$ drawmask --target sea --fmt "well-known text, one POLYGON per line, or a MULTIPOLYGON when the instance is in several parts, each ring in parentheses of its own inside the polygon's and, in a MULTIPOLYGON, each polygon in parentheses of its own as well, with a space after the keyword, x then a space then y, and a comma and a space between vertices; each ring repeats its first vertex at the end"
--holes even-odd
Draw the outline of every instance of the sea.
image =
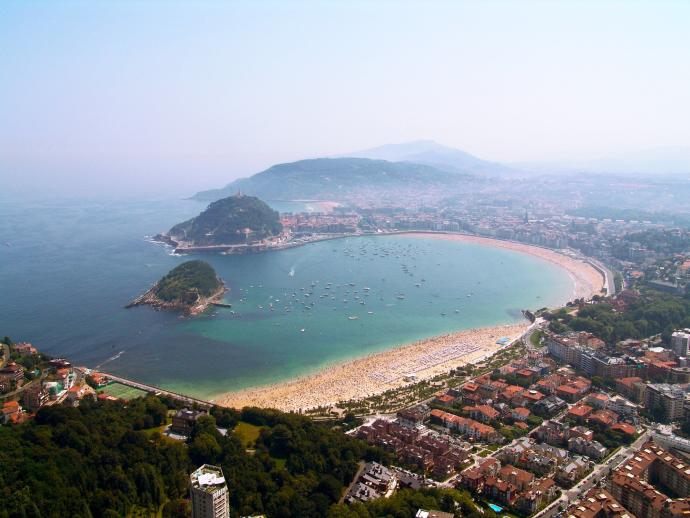
MULTIPOLYGON (((436 335, 473 328, 521 322, 521 310, 560 305, 572 297, 573 285, 568 273, 551 263, 523 253, 483 245, 409 236, 369 236, 323 241, 296 248, 243 256, 197 255, 211 264, 230 289, 224 299, 232 308, 214 308, 197 318, 180 318, 177 314, 144 307, 125 309, 125 305, 178 264, 193 257, 174 255, 171 249, 153 241, 149 237, 201 212, 207 204, 192 200, 170 199, 75 199, 27 201, 0 198, 0 335, 31 343, 48 354, 153 385, 207 399, 224 392, 283 381, 313 372, 330 364, 366 355, 436 335)), ((317 210, 316 204, 271 202, 280 211, 317 210)))

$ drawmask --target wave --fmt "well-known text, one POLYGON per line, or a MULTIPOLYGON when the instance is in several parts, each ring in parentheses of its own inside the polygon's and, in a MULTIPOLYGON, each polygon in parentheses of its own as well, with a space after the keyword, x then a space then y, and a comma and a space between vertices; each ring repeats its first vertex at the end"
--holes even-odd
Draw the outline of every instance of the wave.
POLYGON ((105 360, 94 368, 99 369, 105 364, 115 360, 119 359, 121 356, 125 351, 124 350, 119 352, 113 356, 105 360))

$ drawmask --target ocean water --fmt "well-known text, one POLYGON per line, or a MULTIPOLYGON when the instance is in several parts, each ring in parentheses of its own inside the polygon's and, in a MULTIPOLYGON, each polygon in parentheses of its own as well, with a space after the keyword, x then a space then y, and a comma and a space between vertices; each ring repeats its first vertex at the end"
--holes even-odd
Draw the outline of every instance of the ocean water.
MULTIPOLYGON (((188 200, 74 200, 25 202, 0 200, 0 334, 30 342, 50 354, 152 384, 206 398, 222 392, 281 381, 319 369, 329 363, 349 359, 445 332, 521 321, 520 310, 560 304, 572 296, 573 285, 567 273, 552 264, 525 254, 491 247, 426 238, 399 236, 373 236, 326 241, 292 249, 247 256, 205 256, 230 288, 225 297, 233 309, 216 308, 197 318, 187 319, 146 307, 124 309, 124 305, 180 262, 190 258, 170 255, 170 250, 145 238, 201 211, 205 204, 188 200)), ((293 202, 289 207, 276 204, 278 210, 299 210, 293 202)))

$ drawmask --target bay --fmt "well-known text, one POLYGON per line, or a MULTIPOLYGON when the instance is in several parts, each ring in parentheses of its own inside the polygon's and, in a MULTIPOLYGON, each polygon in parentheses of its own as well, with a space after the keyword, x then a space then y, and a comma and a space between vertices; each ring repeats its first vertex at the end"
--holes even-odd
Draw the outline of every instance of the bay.
MULTIPOLYGON (((567 273, 555 265, 523 253, 481 245, 407 236, 373 236, 324 241, 293 249, 246 256, 205 256, 230 288, 226 298, 233 309, 216 309, 190 320, 144 307, 126 310, 122 306, 179 263, 190 258, 170 255, 170 250, 145 238, 201 211, 206 204, 190 200, 85 199, 36 201, 1 200, 0 212, 0 334, 28 341, 49 354, 155 385, 207 398, 222 392, 286 380, 316 370, 327 365, 447 332, 521 321, 520 309, 559 305, 572 295, 572 282, 567 273)), ((299 204, 273 204, 277 210, 304 210, 299 204)))

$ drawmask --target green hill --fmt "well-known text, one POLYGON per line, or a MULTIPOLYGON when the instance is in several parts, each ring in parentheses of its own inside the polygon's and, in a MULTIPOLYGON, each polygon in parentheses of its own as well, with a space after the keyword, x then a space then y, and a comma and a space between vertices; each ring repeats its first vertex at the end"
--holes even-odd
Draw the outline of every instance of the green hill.
POLYGON ((238 244, 250 243, 280 234, 282 230, 279 214, 258 198, 251 196, 235 195, 221 199, 210 204, 207 209, 196 217, 174 226, 169 232, 169 236, 177 241, 183 241, 198 246, 238 244))
POLYGON ((159 280, 154 286, 124 307, 129 308, 142 305, 149 305, 157 309, 161 309, 181 311, 188 315, 196 315, 202 312, 213 303, 219 301, 226 290, 224 283, 216 274, 215 270, 206 262, 199 260, 192 260, 180 264, 159 280))
POLYGON ((278 200, 311 199, 334 200, 343 200, 354 197, 361 193, 376 191, 380 192, 409 191, 432 188, 452 189, 477 179, 471 175, 457 172, 452 172, 429 165, 407 162, 393 162, 363 158, 319 158, 276 165, 251 177, 237 180, 223 188, 197 193, 194 198, 202 200, 213 200, 225 197, 238 190, 267 199, 278 200))
POLYGON ((194 303, 199 296, 208 297, 217 292, 223 285, 222 281, 218 278, 215 271, 207 262, 199 260, 192 260, 180 264, 158 281, 153 291, 156 297, 166 302, 194 303))

